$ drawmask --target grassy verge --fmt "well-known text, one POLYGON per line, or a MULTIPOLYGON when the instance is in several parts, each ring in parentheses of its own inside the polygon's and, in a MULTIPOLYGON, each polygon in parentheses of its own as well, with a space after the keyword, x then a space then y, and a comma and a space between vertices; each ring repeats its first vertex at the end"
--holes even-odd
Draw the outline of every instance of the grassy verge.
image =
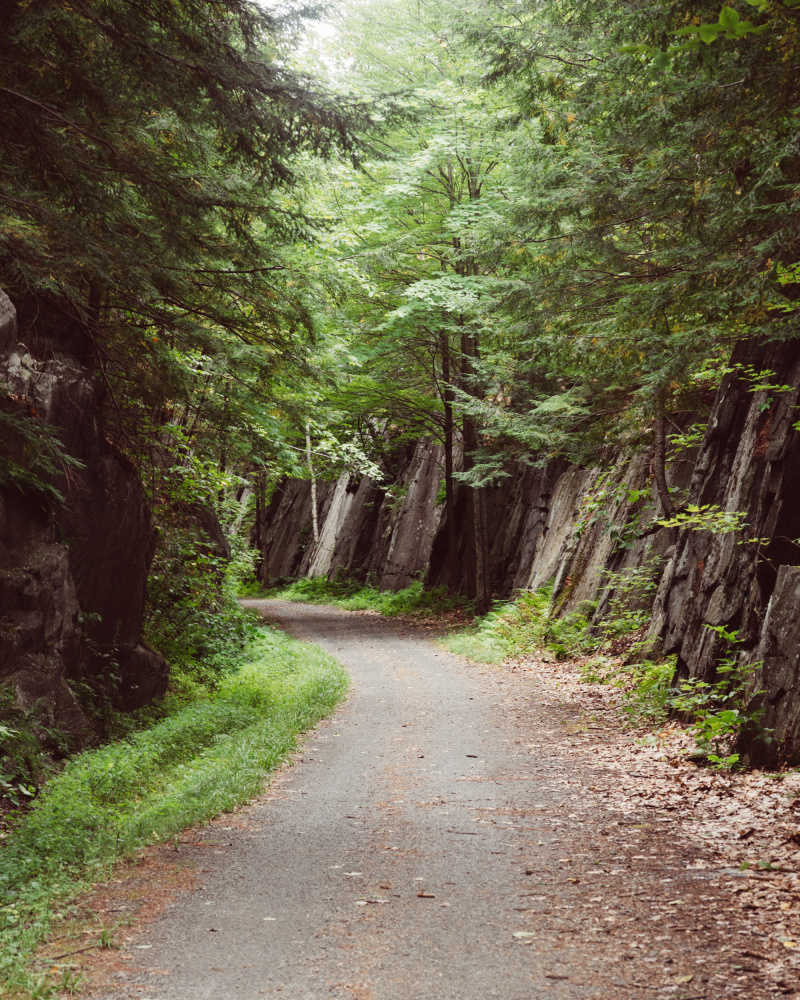
POLYGON ((265 775, 293 751, 298 735, 329 713, 346 692, 348 680, 342 667, 318 647, 291 639, 276 630, 263 629, 249 647, 244 664, 234 673, 221 679, 213 692, 197 686, 194 701, 176 708, 175 713, 113 744, 77 755, 45 786, 36 803, 0 851, 0 980, 9 995, 46 997, 51 988, 45 979, 37 981, 28 968, 29 954, 45 936, 54 904, 63 907, 68 900, 107 872, 115 860, 143 845, 167 839, 187 827, 247 801, 262 789, 265 775))
POLYGON ((409 614, 437 615, 468 607, 469 603, 465 598, 458 596, 448 596, 444 587, 424 590, 421 582, 415 582, 405 589, 395 592, 378 590, 374 587, 344 580, 329 581, 325 576, 311 579, 303 578, 284 586, 249 595, 316 604, 331 604, 349 610, 374 610, 385 616, 409 614))
POLYGON ((594 610, 587 607, 559 618, 551 616, 552 586, 546 586, 534 592, 523 592, 512 600, 498 605, 468 628, 450 635, 444 641, 445 646, 452 652, 482 663, 500 663, 507 659, 544 651, 556 659, 568 659, 583 655, 598 647, 599 640, 588 634, 588 619, 584 612, 594 610))

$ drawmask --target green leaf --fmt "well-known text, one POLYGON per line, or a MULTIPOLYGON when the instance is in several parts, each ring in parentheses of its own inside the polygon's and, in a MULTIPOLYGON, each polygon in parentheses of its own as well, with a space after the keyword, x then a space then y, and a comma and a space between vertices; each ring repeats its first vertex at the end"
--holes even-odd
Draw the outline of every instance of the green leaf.
POLYGON ((722 26, 718 24, 705 24, 698 27, 698 32, 703 42, 710 45, 715 40, 720 31, 724 30, 722 26))
POLYGON ((732 7, 727 6, 723 8, 719 16, 719 23, 722 28, 730 31, 734 30, 739 23, 740 19, 739 13, 732 7))

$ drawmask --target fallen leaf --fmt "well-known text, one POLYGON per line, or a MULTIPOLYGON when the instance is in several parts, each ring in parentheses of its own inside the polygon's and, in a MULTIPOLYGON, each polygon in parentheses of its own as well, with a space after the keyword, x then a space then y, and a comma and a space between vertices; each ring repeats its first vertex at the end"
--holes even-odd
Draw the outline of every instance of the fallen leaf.
POLYGON ((793 940, 782 940, 781 942, 785 948, 790 949, 794 949, 798 947, 798 942, 793 940))
POLYGON ((688 975, 675 977, 675 984, 688 984, 693 980, 694 976, 692 974, 688 975))
POLYGON ((513 933, 512 937, 519 939, 523 939, 532 938, 536 936, 535 932, 523 931, 517 931, 513 933))

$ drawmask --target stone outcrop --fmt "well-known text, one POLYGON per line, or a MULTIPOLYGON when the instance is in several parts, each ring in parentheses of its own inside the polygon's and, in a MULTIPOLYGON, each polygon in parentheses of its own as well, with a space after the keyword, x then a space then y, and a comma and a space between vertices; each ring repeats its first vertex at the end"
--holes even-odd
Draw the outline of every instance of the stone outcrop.
MULTIPOLYGON (((786 687, 788 645, 774 630, 781 632, 791 576, 784 568, 800 566, 800 434, 795 428, 800 377, 800 343, 792 341, 766 345, 738 344, 731 366, 741 365, 725 377, 717 397, 691 483, 689 502, 746 514, 742 531, 717 534, 707 531, 681 531, 664 572, 655 603, 652 633, 661 637, 664 652, 677 654, 677 681, 692 677, 713 684, 719 659, 731 653, 731 645, 708 625, 739 633, 735 651, 745 661, 758 662, 764 642, 784 649, 784 656, 765 654, 765 666, 756 680, 769 691, 766 716, 778 725, 786 752, 800 753, 800 744, 795 736, 800 715, 800 690, 786 687), (771 383, 783 387, 781 391, 752 391, 749 380, 739 373, 747 369, 772 372, 771 383), (793 747, 787 751, 786 737, 793 747)), ((771 757, 778 749, 759 748, 761 757, 771 757)))
POLYGON ((748 658, 752 665, 761 664, 752 677, 751 690, 758 693, 753 696, 749 708, 756 713, 757 724, 751 733, 745 733, 741 749, 748 754, 751 763, 795 762, 800 745, 800 711, 797 704, 800 683, 800 568, 784 564, 778 571, 775 586, 766 609, 759 643, 748 658), (768 741, 762 738, 761 733, 767 733, 768 741))
MULTIPOLYGON (((560 609, 568 611, 590 600, 605 604, 613 594, 604 581, 604 571, 623 572, 652 560, 655 574, 674 534, 664 529, 637 539, 638 531, 658 516, 661 510, 652 485, 649 456, 640 453, 619 459, 613 478, 597 469, 579 469, 558 459, 537 467, 517 468, 497 486, 485 488, 493 596, 502 598, 519 589, 536 589, 553 580, 560 609)), ((450 591, 471 596, 473 583, 463 522, 466 505, 466 487, 458 487, 455 500, 456 552, 449 551, 450 533, 441 499, 442 463, 441 448, 423 439, 405 460, 389 495, 368 478, 356 480, 345 473, 336 483, 318 484, 321 534, 316 551, 311 543, 310 483, 291 479, 279 485, 262 520, 262 580, 305 575, 334 577, 343 573, 388 590, 400 590, 424 573, 426 587, 444 586, 450 591)), ((693 461, 674 462, 669 473, 671 487, 687 490, 693 461)))
POLYGON ((368 477, 356 478, 345 472, 335 483, 323 482, 317 484, 320 543, 314 547, 311 535, 311 491, 309 481, 285 480, 277 485, 271 501, 263 513, 260 534, 262 541, 262 558, 259 573, 262 582, 295 576, 336 576, 343 573, 359 580, 372 582, 381 589, 396 590, 404 588, 425 572, 430 556, 431 546, 442 516, 442 508, 437 502, 441 478, 442 449, 426 440, 420 440, 396 463, 395 482, 389 491, 382 489, 368 477))
POLYGON ((86 363, 89 351, 78 321, 43 303, 23 303, 18 331, 14 306, 0 291, 0 382, 3 386, 3 411, 18 418, 55 426, 65 452, 81 464, 41 478, 61 493, 64 502, 47 502, 39 492, 6 483, 0 489, 0 681, 12 688, 22 709, 39 711, 45 721, 80 739, 90 737, 90 725, 67 682, 81 682, 116 699, 121 708, 132 709, 165 692, 169 668, 160 656, 140 643, 146 585, 155 539, 147 503, 135 468, 104 435, 101 399, 86 363))

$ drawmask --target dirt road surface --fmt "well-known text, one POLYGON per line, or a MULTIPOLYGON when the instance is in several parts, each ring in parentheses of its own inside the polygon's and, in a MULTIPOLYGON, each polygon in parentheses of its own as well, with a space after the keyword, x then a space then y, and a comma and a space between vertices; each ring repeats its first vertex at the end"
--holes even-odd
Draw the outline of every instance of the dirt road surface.
POLYGON ((238 813, 232 825, 211 824, 199 833, 200 873, 195 891, 184 893, 132 944, 128 971, 118 973, 109 1000, 254 1000, 266 996, 286 1000, 624 1000, 658 998, 717 1000, 794 995, 794 986, 759 979, 758 951, 742 919, 735 920, 721 883, 741 873, 709 865, 703 869, 674 835, 676 814, 611 810, 600 794, 615 775, 589 758, 566 760, 555 752, 565 732, 565 708, 543 703, 534 686, 447 654, 417 628, 332 608, 271 601, 247 601, 296 637, 318 643, 345 664, 354 681, 350 700, 308 737, 304 752, 261 800, 238 813))

